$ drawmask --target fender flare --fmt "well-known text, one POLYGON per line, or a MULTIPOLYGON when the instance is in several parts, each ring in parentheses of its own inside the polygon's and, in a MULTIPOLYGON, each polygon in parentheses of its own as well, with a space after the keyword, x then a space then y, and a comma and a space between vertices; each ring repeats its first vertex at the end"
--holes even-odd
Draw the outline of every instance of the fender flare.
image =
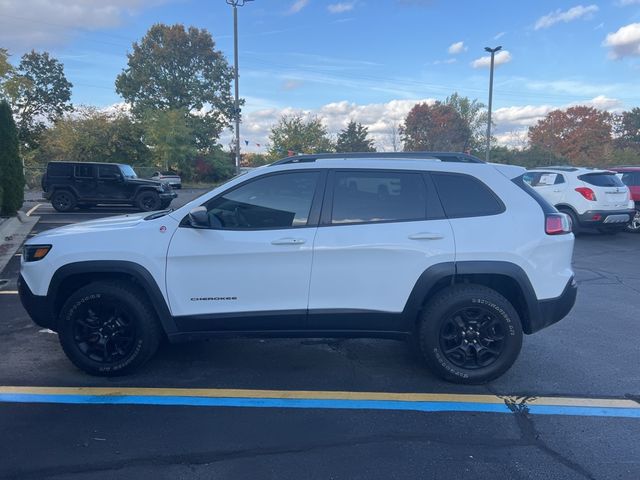
POLYGON ((54 274, 50 282, 47 294, 52 308, 55 303, 62 282, 70 277, 80 274, 90 274, 113 273, 130 275, 139 283, 148 295, 152 306, 157 315, 166 334, 171 334, 177 332, 177 328, 171 314, 166 301, 155 279, 147 269, 135 262, 111 260, 102 260, 100 261, 85 261, 70 263, 59 268, 54 274))

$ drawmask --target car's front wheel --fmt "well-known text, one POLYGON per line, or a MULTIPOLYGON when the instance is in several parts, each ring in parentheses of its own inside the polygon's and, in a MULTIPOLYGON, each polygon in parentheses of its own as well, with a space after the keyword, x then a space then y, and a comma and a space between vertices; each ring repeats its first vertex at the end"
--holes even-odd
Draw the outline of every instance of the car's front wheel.
POLYGON ((51 198, 51 202, 54 209, 59 212, 68 212, 72 210, 76 207, 77 201, 75 195, 71 192, 67 190, 59 190, 55 191, 51 198))
POLYGON ((136 201, 136 205, 140 210, 145 211, 151 211, 160 210, 161 200, 159 196, 156 192, 150 191, 144 191, 137 196, 136 201))
POLYGON ((640 233, 640 210, 636 210, 634 217, 630 223, 626 226, 627 231, 634 233, 640 233))
POLYGON ((152 357, 159 345, 161 338, 160 326, 150 304, 145 298, 143 292, 134 287, 108 282, 95 282, 80 288, 67 299, 60 313, 58 327, 59 339, 64 352, 74 365, 92 375, 105 376, 114 376, 128 373, 136 369, 152 357))
POLYGON ((467 384, 479 384, 491 381, 502 375, 513 365, 521 349, 523 333, 518 313, 509 301, 495 290, 479 285, 455 285, 438 293, 426 306, 422 313, 418 331, 421 352, 429 368, 438 376, 448 381, 467 384))

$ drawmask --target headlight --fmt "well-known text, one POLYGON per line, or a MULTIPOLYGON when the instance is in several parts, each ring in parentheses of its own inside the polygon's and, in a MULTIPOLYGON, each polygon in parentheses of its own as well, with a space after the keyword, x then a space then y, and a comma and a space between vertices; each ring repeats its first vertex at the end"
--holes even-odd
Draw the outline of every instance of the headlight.
POLYGON ((48 254, 52 247, 52 245, 25 245, 23 248, 23 258, 25 262, 31 262, 38 261, 44 258, 48 254))

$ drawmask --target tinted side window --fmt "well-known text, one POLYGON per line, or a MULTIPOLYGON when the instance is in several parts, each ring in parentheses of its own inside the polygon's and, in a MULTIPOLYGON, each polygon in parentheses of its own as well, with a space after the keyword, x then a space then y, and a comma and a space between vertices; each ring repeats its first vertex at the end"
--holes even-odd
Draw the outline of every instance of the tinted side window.
POLYGON ((80 164, 75 166, 75 175, 76 177, 87 178, 93 178, 95 175, 95 166, 93 165, 84 164, 80 164))
POLYGON ((259 178, 211 200, 206 204, 211 226, 228 229, 268 229, 298 227, 307 225, 314 196, 320 174, 316 172, 297 172, 280 174, 259 178))
POLYGON ((432 176, 435 183, 447 217, 452 218, 494 215, 501 213, 505 210, 505 207, 495 194, 483 183, 477 179, 468 175, 459 174, 433 173, 432 176))
POLYGON ((625 186, 620 179, 616 174, 610 173, 590 173, 588 174, 580 175, 578 178, 584 182, 593 186, 604 187, 620 187, 625 186))
POLYGON ((120 176, 120 169, 115 165, 98 165, 98 176, 101 178, 112 178, 115 176, 120 176))
POLYGON ((336 171, 334 177, 333 206, 331 224, 348 224, 372 222, 422 220, 426 218, 426 209, 427 205, 425 184, 420 173, 373 171, 336 171))
POLYGON ((69 177, 73 175, 73 166, 68 164, 49 163, 47 170, 47 175, 51 177, 69 177))
POLYGON ((626 185, 629 186, 640 186, 640 173, 632 172, 626 172, 621 175, 622 182, 626 185))

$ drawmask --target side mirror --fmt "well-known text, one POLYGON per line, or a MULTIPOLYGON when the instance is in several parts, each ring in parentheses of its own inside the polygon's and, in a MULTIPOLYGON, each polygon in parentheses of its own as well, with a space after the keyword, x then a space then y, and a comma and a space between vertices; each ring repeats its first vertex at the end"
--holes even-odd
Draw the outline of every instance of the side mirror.
POLYGON ((206 207, 201 206, 193 209, 189 212, 189 221, 192 227, 197 228, 210 228, 209 218, 206 207))

